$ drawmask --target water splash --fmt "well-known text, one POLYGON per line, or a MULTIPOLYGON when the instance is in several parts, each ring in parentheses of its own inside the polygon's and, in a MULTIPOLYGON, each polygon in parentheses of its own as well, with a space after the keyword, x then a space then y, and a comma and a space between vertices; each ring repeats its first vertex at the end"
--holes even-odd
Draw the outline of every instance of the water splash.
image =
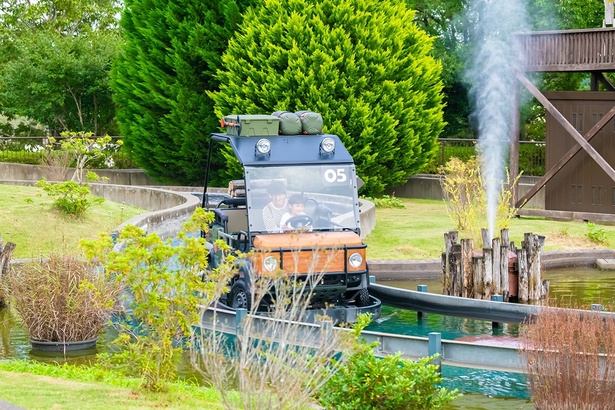
POLYGON ((490 238, 493 238, 496 226, 497 208, 502 185, 506 176, 507 155, 510 143, 511 129, 517 108, 516 97, 518 85, 515 79, 516 72, 523 66, 523 57, 513 46, 511 33, 528 30, 524 0, 473 0, 466 17, 475 22, 474 52, 471 60, 466 66, 466 79, 471 85, 470 94, 473 106, 473 119, 478 132, 478 149, 482 159, 481 172, 486 194, 487 220, 490 238))

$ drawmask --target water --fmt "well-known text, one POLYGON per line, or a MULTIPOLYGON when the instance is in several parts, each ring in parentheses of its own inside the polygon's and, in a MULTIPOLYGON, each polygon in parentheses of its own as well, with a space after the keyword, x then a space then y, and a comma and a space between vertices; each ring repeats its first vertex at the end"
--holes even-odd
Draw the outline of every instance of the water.
MULTIPOLYGON (((588 308, 593 304, 599 303, 607 307, 615 306, 615 271, 603 271, 588 267, 574 267, 572 268, 560 268, 548 270, 542 273, 542 280, 550 280, 549 302, 550 306, 588 308)), ((416 290, 418 285, 427 285, 430 293, 442 294, 442 283, 440 277, 427 280, 423 279, 417 280, 413 279, 377 282, 383 285, 405 289, 416 290)))
MULTIPOLYGON (((443 366, 444 386, 448 388, 457 388, 466 395, 446 408, 451 410, 458 409, 491 410, 533 409, 526 386, 525 378, 522 374, 443 366)), ((507 342, 518 335, 518 326, 513 324, 504 324, 499 328, 493 330, 491 322, 430 314, 420 321, 416 312, 384 306, 379 320, 369 326, 367 330, 425 337, 432 331, 442 332, 442 339, 457 340, 484 335, 507 342)), ((593 303, 601 303, 606 306, 612 305, 615 298, 615 272, 601 271, 595 269, 575 268, 551 270, 544 273, 542 277, 551 281, 550 298, 570 307, 571 300, 586 307, 593 303)), ((107 351, 115 334, 112 329, 106 330, 99 339, 96 351, 82 356, 60 357, 46 357, 31 350, 30 343, 18 320, 11 315, 7 309, 0 309, 0 359, 9 359, 13 358, 49 362, 89 363, 95 360, 95 353, 107 351)), ((416 290, 417 285, 427 285, 430 292, 441 293, 442 286, 439 279, 429 280, 384 281, 380 284, 402 288, 416 290)), ((182 373, 186 377, 192 377, 187 355, 182 373)))

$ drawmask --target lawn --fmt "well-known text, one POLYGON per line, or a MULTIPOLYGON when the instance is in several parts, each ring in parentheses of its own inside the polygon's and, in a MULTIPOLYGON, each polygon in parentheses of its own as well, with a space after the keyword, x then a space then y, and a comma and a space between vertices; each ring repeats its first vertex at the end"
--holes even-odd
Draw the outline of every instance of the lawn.
POLYGON ((76 249, 80 239, 85 238, 93 239, 101 232, 110 232, 123 222, 137 215, 148 211, 123 204, 107 201, 92 206, 83 217, 78 219, 71 217, 64 216, 52 206, 53 200, 41 188, 12 185, 0 185, 0 236, 4 242, 12 242, 17 245, 13 254, 12 258, 28 258, 43 255, 47 255, 52 251, 71 251, 76 249))
MULTIPOLYGON (((13 258, 24 258, 47 254, 53 250, 75 250, 81 238, 94 238, 99 232, 110 232, 120 224, 146 210, 108 201, 94 205, 82 219, 76 219, 63 216, 52 207, 52 200, 41 188, 6 185, 0 185, 0 235, 5 242, 10 241, 17 244, 13 258)), ((405 208, 376 208, 376 228, 364 239, 368 246, 368 260, 416 260, 439 259, 444 248, 444 233, 455 229, 452 219, 448 215, 443 201, 414 199, 402 199, 405 208)), ((530 232, 547 237, 545 251, 571 249, 598 249, 615 247, 615 225, 590 225, 581 221, 556 221, 533 217, 522 217, 511 220, 510 240, 520 245, 524 233, 530 232), (589 237, 600 238, 602 242, 591 241, 589 237)), ((466 233, 461 233, 460 238, 471 237, 466 233)), ((476 237, 475 248, 480 243, 476 237)))
MULTIPOLYGON (((364 239, 368 246, 368 260, 416 260, 439 259, 444 249, 444 233, 455 230, 452 220, 448 215, 443 201, 414 199, 401 199, 406 208, 376 208, 376 228, 364 239)), ((546 236, 545 251, 573 249, 602 249, 615 247, 615 226, 611 225, 588 224, 582 221, 556 221, 535 217, 520 217, 512 220, 509 229, 509 239, 520 247, 525 232, 546 236), (590 237, 603 240, 597 242, 590 240, 590 237)), ((474 238, 474 248, 483 247, 478 238, 474 238)), ((461 232, 459 238, 471 238, 470 234, 461 232)))

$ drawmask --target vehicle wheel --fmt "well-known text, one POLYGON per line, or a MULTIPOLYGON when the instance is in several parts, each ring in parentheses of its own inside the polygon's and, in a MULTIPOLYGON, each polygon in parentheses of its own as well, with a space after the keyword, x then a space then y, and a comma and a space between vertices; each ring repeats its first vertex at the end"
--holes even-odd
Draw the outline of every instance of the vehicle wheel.
POLYGON ((249 310, 251 305, 250 297, 250 293, 246 284, 243 279, 239 279, 232 285, 230 293, 230 306, 234 309, 238 309, 240 308, 249 310))
POLYGON ((365 288, 360 290, 358 295, 356 299, 356 303, 358 307, 362 307, 369 306, 370 304, 370 298, 369 293, 367 288, 365 288))

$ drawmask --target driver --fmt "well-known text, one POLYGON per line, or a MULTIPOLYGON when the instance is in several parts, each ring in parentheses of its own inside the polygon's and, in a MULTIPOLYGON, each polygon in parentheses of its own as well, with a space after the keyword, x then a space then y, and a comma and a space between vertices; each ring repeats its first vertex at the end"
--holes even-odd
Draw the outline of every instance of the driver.
POLYGON ((286 188, 283 182, 273 180, 267 189, 270 201, 262 210, 263 221, 266 229, 269 233, 277 232, 281 232, 280 225, 281 218, 287 210, 286 203, 286 188))
MULTIPOLYGON (((290 223, 288 223, 291 218, 302 215, 306 215, 304 211, 304 207, 305 199, 301 194, 295 194, 290 196, 288 200, 288 210, 282 217, 280 223, 280 229, 283 231, 287 231, 295 229, 290 223)), ((311 226, 309 228, 311 231, 311 226)))

